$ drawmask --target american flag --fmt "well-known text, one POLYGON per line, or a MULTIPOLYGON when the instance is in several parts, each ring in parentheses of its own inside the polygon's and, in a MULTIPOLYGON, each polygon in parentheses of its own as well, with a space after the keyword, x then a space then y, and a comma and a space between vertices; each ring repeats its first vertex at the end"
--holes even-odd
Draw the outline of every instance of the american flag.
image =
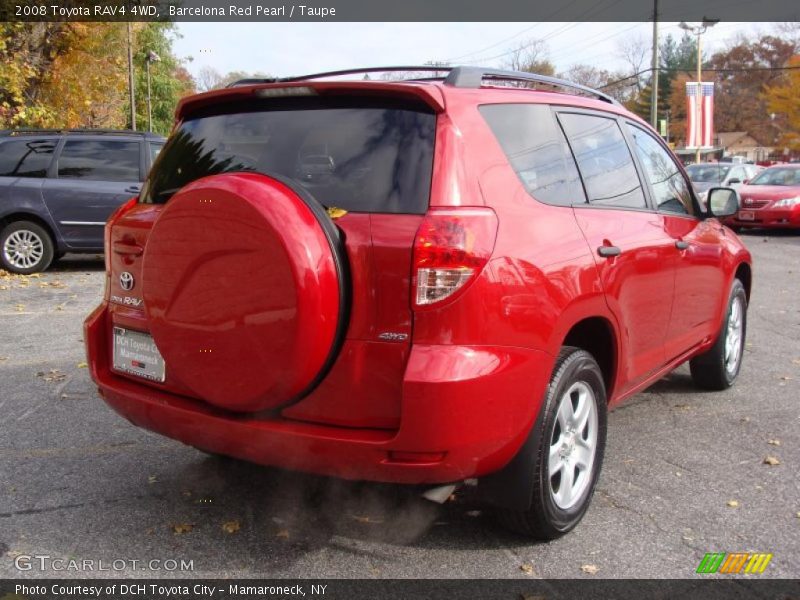
POLYGON ((698 123, 697 91, 698 83, 694 82, 686 82, 687 102, 687 131, 686 148, 711 148, 713 135, 714 89, 714 82, 704 82, 700 83, 701 89, 700 122, 698 123))

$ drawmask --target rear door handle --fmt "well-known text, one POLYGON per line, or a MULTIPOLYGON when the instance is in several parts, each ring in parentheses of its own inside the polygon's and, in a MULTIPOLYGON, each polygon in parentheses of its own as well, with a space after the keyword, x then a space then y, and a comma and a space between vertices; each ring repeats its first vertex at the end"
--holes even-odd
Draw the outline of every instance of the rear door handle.
POLYGON ((113 251, 117 254, 125 256, 140 256, 143 252, 143 248, 136 244, 132 244, 118 241, 113 243, 113 251))
POLYGON ((689 242, 683 241, 684 240, 679 240, 675 242, 675 247, 680 250, 684 250, 688 249, 690 245, 689 242))
POLYGON ((603 245, 597 248, 598 254, 602 257, 609 258, 621 255, 621 251, 620 247, 603 245))

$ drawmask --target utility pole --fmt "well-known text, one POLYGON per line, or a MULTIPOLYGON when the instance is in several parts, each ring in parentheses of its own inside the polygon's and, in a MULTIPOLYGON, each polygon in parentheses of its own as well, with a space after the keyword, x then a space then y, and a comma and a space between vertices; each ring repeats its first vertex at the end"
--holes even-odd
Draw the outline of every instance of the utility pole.
POLYGON ((659 84, 659 58, 658 35, 658 0, 654 0, 653 27, 652 56, 652 69, 651 108, 651 123, 654 129, 658 129, 658 106, 659 84))
POLYGON ((127 23, 127 40, 128 62, 129 90, 130 112, 131 129, 135 131, 137 129, 136 122, 135 96, 134 85, 133 47, 132 34, 132 24, 129 20, 127 23))

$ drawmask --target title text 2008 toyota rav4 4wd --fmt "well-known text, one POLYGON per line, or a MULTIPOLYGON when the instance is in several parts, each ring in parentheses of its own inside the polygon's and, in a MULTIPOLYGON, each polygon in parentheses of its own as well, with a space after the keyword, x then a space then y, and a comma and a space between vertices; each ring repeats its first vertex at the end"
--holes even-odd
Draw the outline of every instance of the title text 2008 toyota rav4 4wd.
POLYGON ((751 279, 750 255, 736 236, 715 218, 736 212, 736 192, 720 187, 709 192, 704 213, 681 166, 648 125, 599 92, 540 76, 459 67, 440 78, 397 81, 348 81, 316 77, 246 83, 184 99, 177 111, 177 124, 137 199, 125 204, 106 224, 107 287, 105 300, 86 321, 85 332, 92 374, 106 402, 134 423, 204 450, 264 464, 353 479, 437 485, 478 478, 478 491, 518 531, 548 539, 572 529, 587 509, 603 460, 607 411, 687 360, 700 387, 724 390, 740 373, 751 279))

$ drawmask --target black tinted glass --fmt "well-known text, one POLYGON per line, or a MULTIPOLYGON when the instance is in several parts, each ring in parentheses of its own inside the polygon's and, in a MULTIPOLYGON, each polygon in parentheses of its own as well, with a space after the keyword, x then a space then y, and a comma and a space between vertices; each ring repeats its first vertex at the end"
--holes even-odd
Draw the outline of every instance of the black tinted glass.
POLYGON ((58 159, 58 178, 78 178, 107 181, 126 181, 135 182, 140 180, 140 157, 139 142, 133 141, 97 140, 76 140, 68 139, 58 159))
POLYGON ((589 115, 564 113, 559 116, 581 173, 590 203, 603 205, 633 208, 646 208, 646 203, 643 191, 630 152, 617 122, 613 119, 589 115))
POLYGON ((371 105, 324 105, 318 100, 296 100, 241 107, 231 114, 211 114, 185 121, 170 138, 159 156, 141 196, 143 202, 164 203, 180 188, 201 177, 227 172, 250 171, 292 178, 301 184, 322 204, 356 212, 425 213, 429 201, 435 131, 435 114, 421 110, 371 105))
POLYGON ((503 149, 510 163, 531 195, 538 200, 549 204, 569 205, 586 201, 575 164, 561 132, 548 106, 531 104, 481 105, 480 110, 503 149))
POLYGON ((163 142, 158 142, 156 143, 152 142, 148 144, 150 149, 151 164, 154 162, 160 152, 163 148, 164 144, 163 142))
POLYGON ((35 177, 45 177, 47 169, 51 161, 56 142, 55 140, 42 140, 28 139, 26 140, 10 140, 0 144, 0 176, 35 177))
POLYGON ((635 148, 641 163, 650 182, 655 203, 660 211, 684 214, 695 214, 690 190, 687 182, 672 158, 659 142, 649 134, 637 127, 631 127, 630 130, 635 142, 635 148))

